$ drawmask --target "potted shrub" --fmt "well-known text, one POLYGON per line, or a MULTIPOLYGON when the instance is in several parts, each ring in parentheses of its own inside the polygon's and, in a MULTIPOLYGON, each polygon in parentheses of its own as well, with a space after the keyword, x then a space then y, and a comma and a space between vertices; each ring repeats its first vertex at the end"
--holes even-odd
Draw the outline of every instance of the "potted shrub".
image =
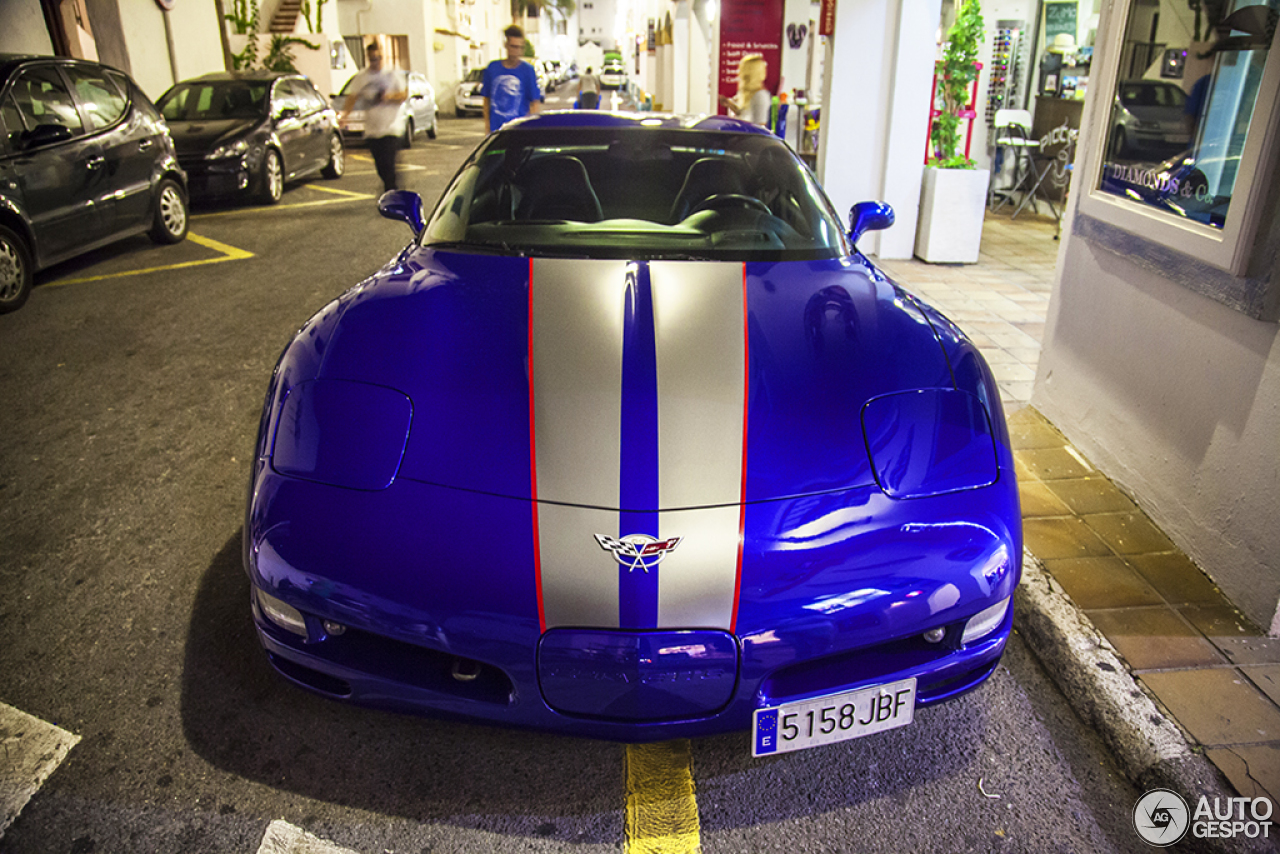
POLYGON ((920 213, 914 253, 924 261, 934 263, 975 263, 978 259, 990 171, 977 169, 975 164, 961 149, 961 121, 977 119, 970 98, 981 68, 976 59, 984 29, 979 0, 965 0, 960 7, 954 25, 950 28, 942 62, 938 62, 934 116, 930 133, 931 156, 923 176, 920 213))

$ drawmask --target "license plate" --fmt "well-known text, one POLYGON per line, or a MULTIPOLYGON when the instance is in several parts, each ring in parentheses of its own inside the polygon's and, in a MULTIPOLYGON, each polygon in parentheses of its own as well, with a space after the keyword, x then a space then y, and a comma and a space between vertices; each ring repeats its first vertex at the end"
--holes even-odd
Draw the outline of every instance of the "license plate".
POLYGON ((848 740, 907 725, 913 722, 917 679, 910 678, 896 682, 810 700, 794 702, 775 707, 755 710, 753 756, 773 755, 848 740))

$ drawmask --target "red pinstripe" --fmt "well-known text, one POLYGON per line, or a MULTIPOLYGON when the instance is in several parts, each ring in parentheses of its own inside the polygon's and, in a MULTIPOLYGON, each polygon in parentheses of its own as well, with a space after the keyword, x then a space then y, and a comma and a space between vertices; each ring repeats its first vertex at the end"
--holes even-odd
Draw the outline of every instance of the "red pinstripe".
POLYGON ((527 365, 529 389, 529 440, 531 494, 532 533, 538 616, 540 631, 545 633, 546 623, 544 606, 538 511, 537 472, 533 352, 533 259, 530 257, 528 269, 528 306, 527 365))
POLYGON ((742 282, 743 330, 743 404, 742 427, 742 448, 739 531, 735 584, 731 619, 729 629, 730 633, 735 633, 741 591, 745 530, 747 463, 747 441, 749 382, 749 320, 747 300, 747 268, 744 262, 742 282))

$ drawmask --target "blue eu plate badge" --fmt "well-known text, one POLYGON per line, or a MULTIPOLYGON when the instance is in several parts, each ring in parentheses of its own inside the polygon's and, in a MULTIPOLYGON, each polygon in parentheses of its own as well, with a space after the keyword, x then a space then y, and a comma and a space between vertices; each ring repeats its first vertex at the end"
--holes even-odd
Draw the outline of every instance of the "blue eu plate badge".
POLYGON ((755 750, 754 755, 764 755, 776 752, 777 746, 777 734, 778 712, 777 708, 758 712, 756 718, 755 750))

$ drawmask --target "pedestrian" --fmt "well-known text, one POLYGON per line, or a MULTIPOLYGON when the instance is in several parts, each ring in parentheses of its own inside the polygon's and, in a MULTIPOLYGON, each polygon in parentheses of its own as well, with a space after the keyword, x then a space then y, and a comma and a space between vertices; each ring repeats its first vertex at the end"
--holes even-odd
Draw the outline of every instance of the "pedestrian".
POLYGON ((738 74, 738 90, 734 98, 719 97, 720 102, 732 115, 765 127, 769 127, 772 102, 771 94, 763 87, 767 74, 767 62, 761 53, 743 55, 739 63, 738 74))
POLYGON ((339 120, 340 127, 345 128, 350 111, 357 108, 364 110, 364 136, 385 192, 398 188, 397 157, 407 123, 401 106, 408 96, 398 71, 383 68, 383 59, 380 46, 375 42, 366 47, 367 65, 353 81, 339 120))
POLYGON ((523 60, 525 39, 523 29, 513 24, 504 31, 507 58, 503 60, 493 60, 485 69, 481 92, 484 98, 483 111, 489 132, 496 131, 508 122, 526 115, 540 112, 543 99, 534 67, 523 60))
POLYGON ((599 105, 601 86, 598 78, 593 73, 592 67, 588 67, 585 72, 580 78, 579 95, 579 102, 578 106, 582 109, 597 109, 599 105))

